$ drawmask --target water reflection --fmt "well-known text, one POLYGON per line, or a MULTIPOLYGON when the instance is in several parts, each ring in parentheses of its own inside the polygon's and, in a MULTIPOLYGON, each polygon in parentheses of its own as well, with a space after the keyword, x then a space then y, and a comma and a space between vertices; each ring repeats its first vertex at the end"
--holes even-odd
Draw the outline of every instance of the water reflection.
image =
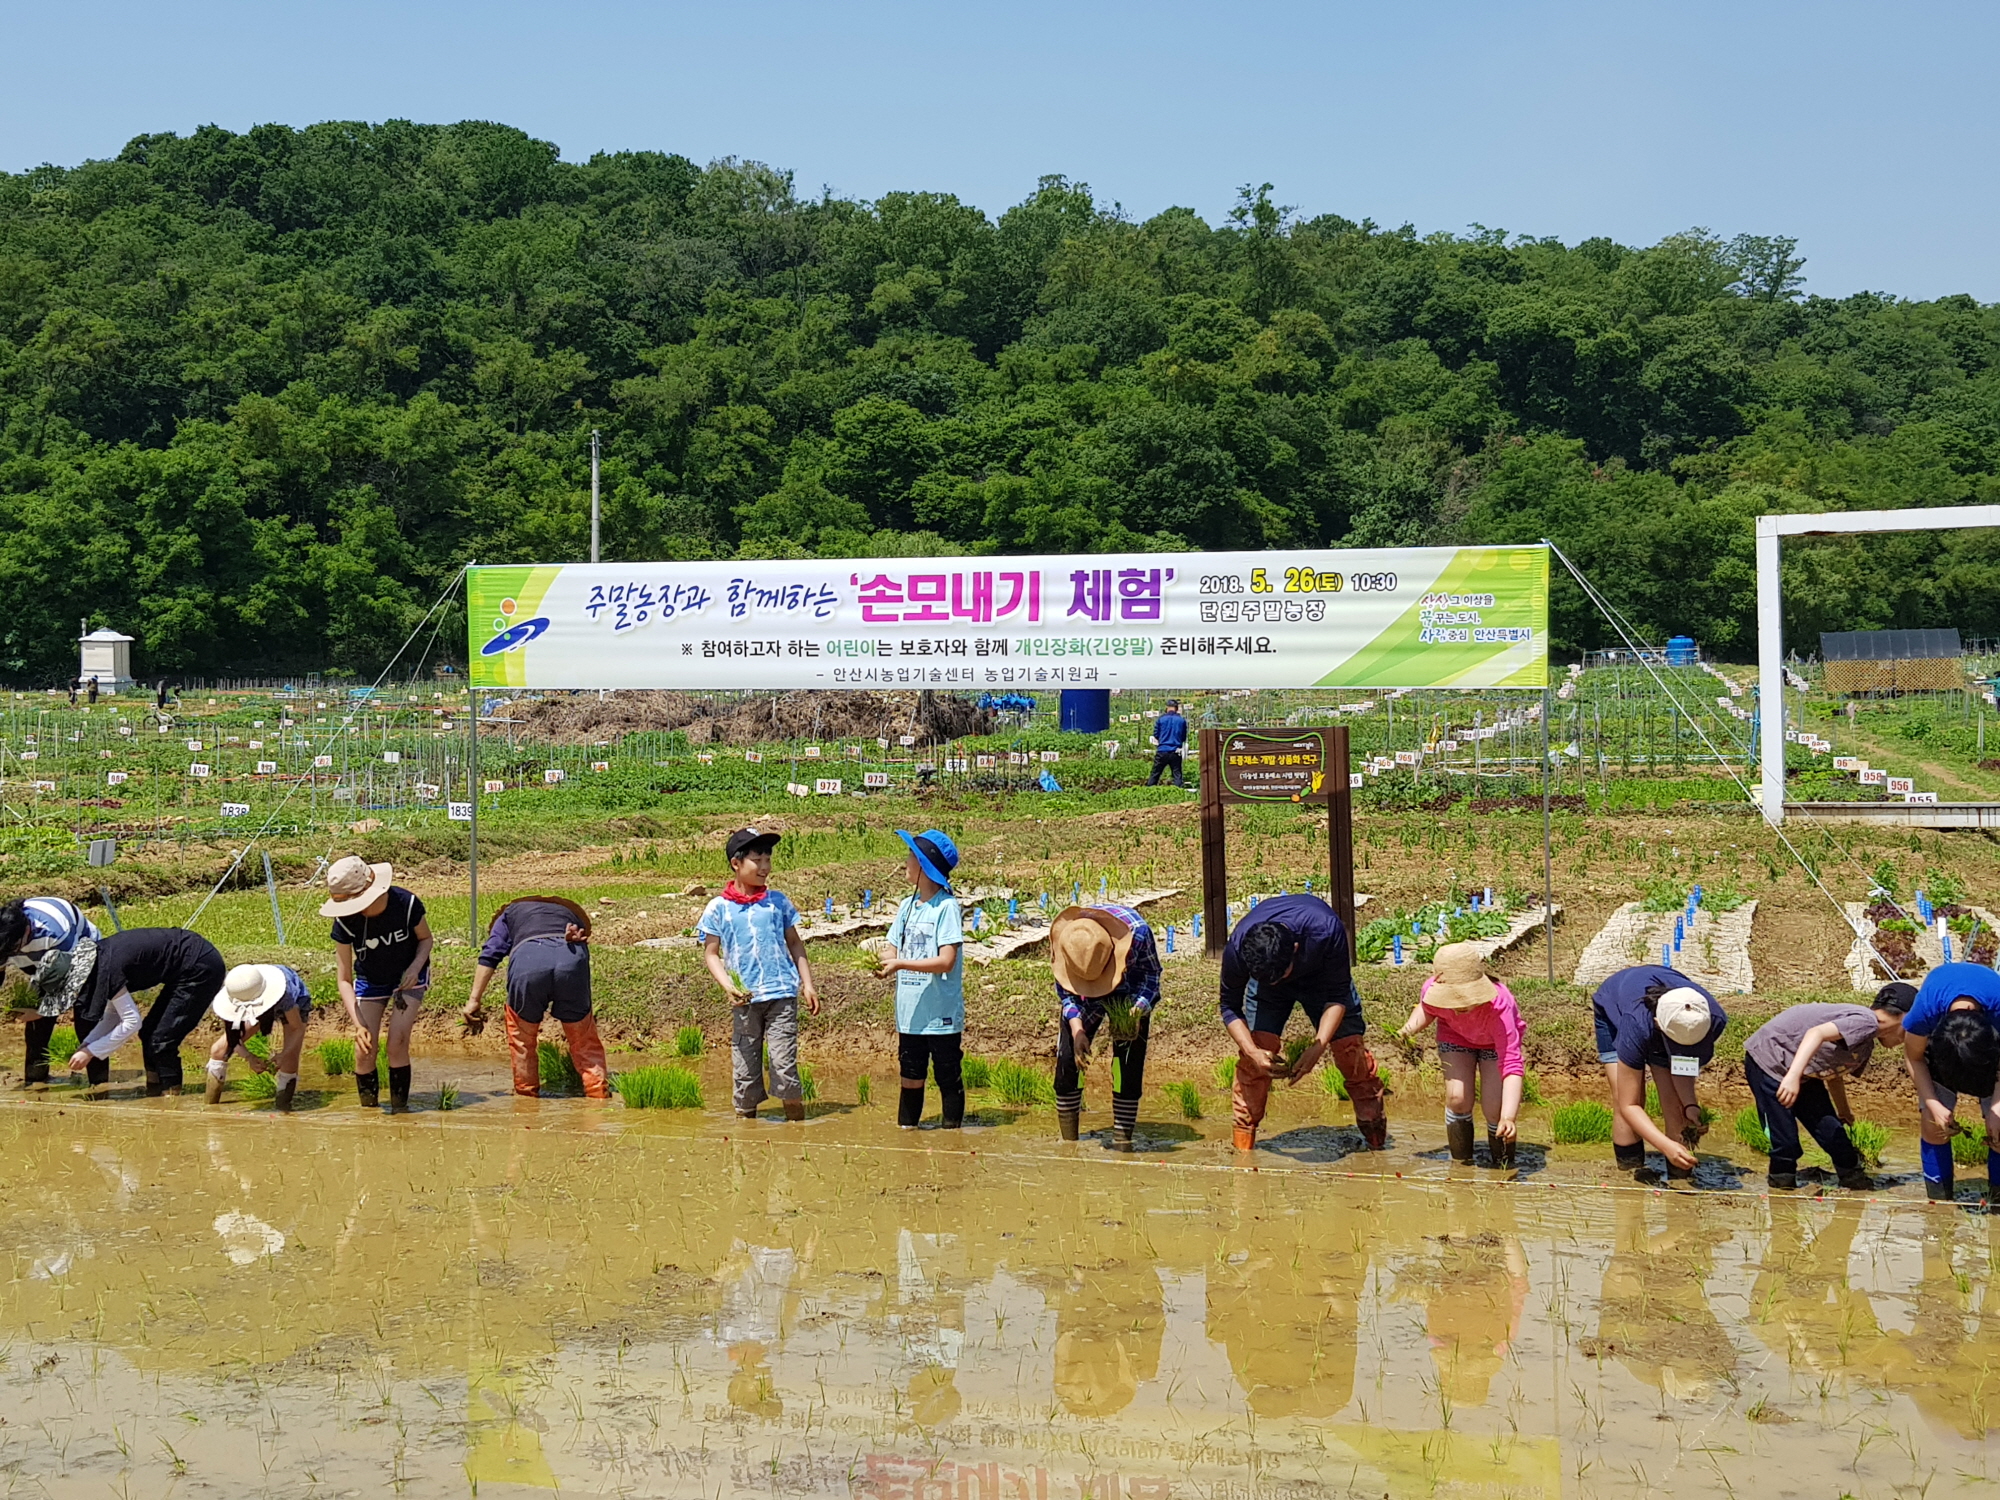
POLYGON ((1192 1140, 1168 1162, 1055 1147, 1035 1122, 886 1150, 869 1120, 827 1119, 792 1134, 511 1105, 392 1122, 326 1112, 312 1125, 158 1105, 0 1108, 0 1136, 16 1168, 0 1189, 0 1248, 7 1256, 0 1473, 54 1494, 155 1493, 176 1482, 457 1494, 504 1485, 598 1493, 868 1495, 887 1500, 1208 1500, 1211 1495, 1619 1494, 1720 1488, 1749 1454, 1769 1495, 1823 1495, 1991 1477, 1986 1391, 1994 1387, 1993 1221, 1891 1200, 1779 1200, 1615 1189, 1558 1158, 1534 1186, 1454 1183, 1410 1157, 1376 1178, 1306 1170, 1237 1171, 1223 1144, 1192 1140))

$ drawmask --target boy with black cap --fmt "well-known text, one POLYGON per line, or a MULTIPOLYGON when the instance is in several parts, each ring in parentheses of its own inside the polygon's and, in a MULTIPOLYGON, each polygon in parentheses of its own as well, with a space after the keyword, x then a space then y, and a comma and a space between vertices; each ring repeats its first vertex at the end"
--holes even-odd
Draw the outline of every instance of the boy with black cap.
POLYGON ((1130 1153, 1143 1086, 1151 1013, 1160 999, 1162 969, 1151 927, 1135 909, 1107 902, 1064 910, 1051 924, 1050 947, 1060 1016, 1055 1090, 1061 1139, 1077 1141, 1082 1103, 1082 1068, 1088 1064, 1090 1048, 1114 1001, 1123 1001, 1137 1023, 1129 1038, 1113 1034, 1113 1150, 1130 1153))
POLYGON ((1877 1043, 1890 1047, 1903 1040, 1903 1019, 1916 992, 1910 985, 1896 983, 1883 986, 1870 1007, 1856 1004, 1803 1004, 1785 1008, 1750 1037, 1745 1046, 1744 1073, 1769 1138, 1768 1186, 1777 1192, 1796 1189, 1801 1125, 1805 1126, 1834 1163, 1841 1187, 1865 1192, 1875 1187, 1844 1127, 1854 1119, 1845 1094, 1844 1076, 1863 1072, 1877 1043))
POLYGON ((818 1015, 819 1003, 792 901, 770 887, 772 852, 781 835, 748 827, 729 836, 725 851, 732 875, 722 894, 709 903, 696 927, 707 968, 732 1003, 733 1103, 739 1117, 752 1120, 765 1097, 779 1098, 787 1120, 805 1119, 803 1090, 798 1071, 798 1003, 803 1000, 810 1015, 818 1015), (766 1088, 764 1055, 769 1050, 769 1084, 766 1088))
POLYGON ((916 890, 900 903, 886 940, 892 953, 885 957, 877 977, 895 976, 900 1082, 898 1125, 914 1130, 922 1119, 927 1074, 934 1070, 941 1097, 943 1127, 956 1129, 963 1124, 965 1098, 962 1071, 963 989, 963 931, 961 910, 948 881, 960 857, 951 838, 933 828, 917 835, 897 830, 909 850, 905 871, 916 890))

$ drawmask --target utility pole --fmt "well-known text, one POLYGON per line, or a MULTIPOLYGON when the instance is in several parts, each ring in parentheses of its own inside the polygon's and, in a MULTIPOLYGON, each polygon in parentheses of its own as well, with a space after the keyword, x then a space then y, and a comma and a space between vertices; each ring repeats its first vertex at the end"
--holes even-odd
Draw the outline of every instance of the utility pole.
POLYGON ((600 560, 600 438, 598 429, 592 429, 590 442, 591 458, 590 560, 594 564, 600 560))

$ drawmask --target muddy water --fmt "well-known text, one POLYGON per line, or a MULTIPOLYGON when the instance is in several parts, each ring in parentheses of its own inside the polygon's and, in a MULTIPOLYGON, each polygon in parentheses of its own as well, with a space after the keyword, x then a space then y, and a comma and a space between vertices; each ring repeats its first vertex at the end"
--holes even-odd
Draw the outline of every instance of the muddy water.
POLYGON ((1995 1220, 1887 1196, 1771 1201, 1741 1193, 1674 1194, 1614 1186, 1589 1152, 1502 1184, 1441 1165, 1415 1122, 1386 1156, 1346 1155, 1346 1132, 1292 1121, 1254 1172, 1234 1167, 1218 1121, 1151 1127, 1150 1150, 1132 1158, 1056 1143, 1050 1113, 991 1114, 986 1129, 898 1134, 882 1109, 831 1109, 802 1126, 603 1110, 572 1100, 520 1106, 472 1087, 460 1112, 366 1118, 338 1091, 300 1116, 183 1101, 13 1099, 0 1109, 8 1160, 0 1238, 10 1272, 0 1310, 0 1471, 11 1489, 54 1495, 315 1494, 849 1495, 885 1500, 1200 1500, 1253 1496, 1876 1495, 1960 1493, 2000 1477, 1988 1430, 2000 1392, 1995 1220))

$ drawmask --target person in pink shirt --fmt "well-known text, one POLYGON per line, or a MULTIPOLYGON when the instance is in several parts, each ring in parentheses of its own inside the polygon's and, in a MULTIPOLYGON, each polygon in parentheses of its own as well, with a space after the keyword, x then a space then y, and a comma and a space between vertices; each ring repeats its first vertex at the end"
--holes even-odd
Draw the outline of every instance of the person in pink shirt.
POLYGON ((1440 1059, 1445 1078, 1446 1132, 1453 1162, 1469 1164, 1474 1161, 1472 1102, 1475 1077, 1488 1128, 1489 1166, 1508 1169, 1514 1165, 1518 1115, 1524 1088, 1523 1025, 1517 1004, 1506 986, 1489 975, 1474 943, 1455 943, 1438 948, 1420 999, 1397 1036, 1405 1045, 1435 1021, 1440 1059))

